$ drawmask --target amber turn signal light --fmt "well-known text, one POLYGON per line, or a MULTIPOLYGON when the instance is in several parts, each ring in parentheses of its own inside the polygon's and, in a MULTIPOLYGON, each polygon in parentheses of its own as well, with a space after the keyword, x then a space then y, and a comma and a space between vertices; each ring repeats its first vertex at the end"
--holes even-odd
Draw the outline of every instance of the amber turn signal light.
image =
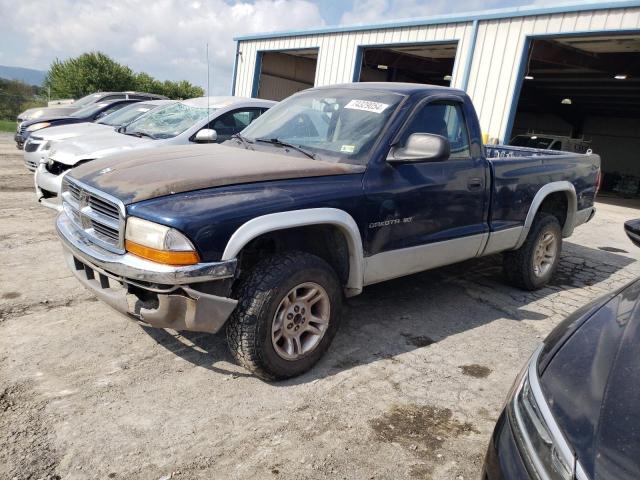
POLYGON ((199 263, 200 261, 199 255, 194 251, 170 251, 160 250, 144 246, 126 239, 125 245, 125 249, 129 252, 142 258, 159 263, 175 266, 193 265, 199 263))

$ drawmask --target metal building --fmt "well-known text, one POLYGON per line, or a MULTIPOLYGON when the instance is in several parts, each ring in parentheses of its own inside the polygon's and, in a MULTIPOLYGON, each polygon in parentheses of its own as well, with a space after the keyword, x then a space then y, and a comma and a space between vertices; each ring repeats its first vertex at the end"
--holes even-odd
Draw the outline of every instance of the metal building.
POLYGON ((384 24, 261 34, 236 38, 237 52, 233 78, 233 94, 279 100, 297 91, 310 87, 357 81, 404 81, 448 85, 466 90, 474 101, 483 131, 492 139, 507 144, 516 134, 528 132, 585 139, 593 150, 601 154, 605 173, 604 188, 640 195, 640 17, 640 0, 622 0, 541 8, 526 7, 479 12, 466 15, 448 15, 384 24))

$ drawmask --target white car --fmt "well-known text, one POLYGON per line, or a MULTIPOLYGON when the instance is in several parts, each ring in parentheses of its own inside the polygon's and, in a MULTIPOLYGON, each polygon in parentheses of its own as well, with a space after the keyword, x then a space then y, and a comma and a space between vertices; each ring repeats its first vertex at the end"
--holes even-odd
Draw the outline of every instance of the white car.
POLYGON ((35 174, 37 200, 45 206, 60 210, 59 196, 63 177, 73 166, 120 152, 173 145, 221 142, 229 140, 277 102, 239 97, 201 97, 182 101, 149 112, 125 127, 106 133, 95 134, 78 137, 55 143, 50 150, 47 162, 39 164, 35 174))
POLYGON ((107 115, 94 122, 87 122, 49 127, 32 134, 25 143, 23 150, 24 165, 31 171, 35 171, 38 164, 48 161, 48 154, 53 143, 80 136, 113 131, 117 127, 127 125, 152 109, 176 103, 172 100, 155 100, 134 103, 107 115))

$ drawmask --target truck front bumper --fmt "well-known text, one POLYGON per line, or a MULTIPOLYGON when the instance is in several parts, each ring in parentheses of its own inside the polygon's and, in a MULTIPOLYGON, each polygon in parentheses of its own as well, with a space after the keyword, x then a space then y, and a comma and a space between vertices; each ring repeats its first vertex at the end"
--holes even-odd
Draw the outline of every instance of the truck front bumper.
POLYGON ((56 232, 62 243, 67 264, 79 281, 100 299, 121 313, 155 327, 179 330, 201 331, 214 333, 220 330, 237 304, 237 300, 210 294, 197 290, 197 284, 233 278, 236 270, 236 261, 201 263, 190 266, 174 267, 145 260, 129 253, 116 254, 98 247, 82 236, 62 212, 56 220, 56 232))

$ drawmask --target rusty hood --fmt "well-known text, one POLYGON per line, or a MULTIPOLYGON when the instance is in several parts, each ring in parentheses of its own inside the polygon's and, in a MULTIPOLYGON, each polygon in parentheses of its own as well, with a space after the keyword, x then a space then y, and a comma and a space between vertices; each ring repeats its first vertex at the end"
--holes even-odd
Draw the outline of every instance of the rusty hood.
POLYGON ((210 145, 187 145, 164 147, 117 154, 83 164, 73 169, 68 175, 88 185, 113 196, 128 204, 162 196, 214 187, 265 181, 359 173, 365 171, 362 166, 316 160, 275 152, 247 150, 238 147, 214 144, 210 145))

